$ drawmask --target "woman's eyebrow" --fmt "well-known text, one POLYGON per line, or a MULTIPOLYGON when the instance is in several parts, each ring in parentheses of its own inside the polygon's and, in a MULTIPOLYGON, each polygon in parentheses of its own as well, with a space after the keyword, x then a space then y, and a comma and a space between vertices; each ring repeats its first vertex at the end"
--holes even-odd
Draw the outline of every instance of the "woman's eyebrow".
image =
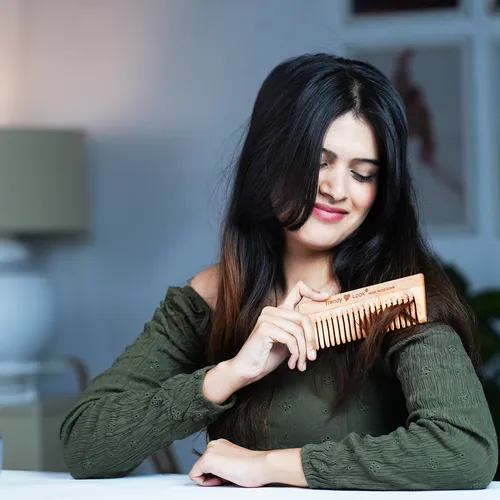
MULTIPOLYGON (((368 158, 353 158, 351 161, 358 163, 367 163, 374 164, 372 165, 379 167, 381 163, 377 160, 368 158)), ((328 156, 332 159, 336 159, 337 157, 336 153, 326 148, 322 148, 322 153, 326 154, 328 156)))

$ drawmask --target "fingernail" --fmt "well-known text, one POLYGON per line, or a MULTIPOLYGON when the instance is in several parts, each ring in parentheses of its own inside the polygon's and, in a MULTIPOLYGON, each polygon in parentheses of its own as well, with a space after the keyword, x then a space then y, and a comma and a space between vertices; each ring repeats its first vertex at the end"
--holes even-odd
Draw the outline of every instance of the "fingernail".
POLYGON ((310 356, 312 360, 315 360, 316 358, 316 350, 312 349, 310 352, 310 356))

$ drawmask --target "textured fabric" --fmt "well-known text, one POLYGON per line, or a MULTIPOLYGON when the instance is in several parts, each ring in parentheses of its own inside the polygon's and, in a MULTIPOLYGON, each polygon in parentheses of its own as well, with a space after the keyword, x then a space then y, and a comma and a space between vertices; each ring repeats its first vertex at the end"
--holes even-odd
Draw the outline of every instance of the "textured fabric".
MULTIPOLYGON (((492 480, 498 461, 497 438, 481 385, 457 334, 446 325, 431 325, 417 335, 393 346, 343 412, 334 415, 331 410, 336 384, 329 373, 321 373, 314 362, 309 362, 307 372, 289 371, 285 363, 271 374, 275 387, 268 417, 269 426, 268 449, 300 448, 305 477, 310 488, 345 489, 452 489, 483 488, 492 480)), ((61 427, 66 460, 73 476, 78 478, 122 476, 137 466, 150 455, 173 442, 201 430, 235 405, 237 393, 219 406, 207 400, 202 393, 203 377, 212 366, 206 366, 203 349, 203 340, 210 330, 210 311, 205 301, 189 286, 170 287, 164 300, 135 342, 101 375, 97 376, 68 414, 61 427)))
POLYGON ((66 462, 73 477, 111 477, 122 476, 136 467, 153 453, 169 445, 175 440, 184 438, 202 429, 235 403, 235 394, 223 405, 214 404, 203 396, 202 387, 204 375, 212 366, 202 367, 202 337, 207 331, 208 308, 190 287, 180 288, 171 287, 150 322, 146 323, 144 330, 135 343, 127 348, 108 370, 97 376, 78 401, 63 423, 61 433, 64 442, 66 462))
POLYGON ((406 401, 408 416, 405 426, 398 427, 388 434, 374 437, 350 433, 341 441, 306 445, 301 450, 305 474, 309 485, 316 488, 399 489, 455 489, 484 488, 492 480, 498 461, 497 439, 482 387, 457 334, 450 327, 441 326, 431 328, 394 346, 387 354, 401 384, 406 401))

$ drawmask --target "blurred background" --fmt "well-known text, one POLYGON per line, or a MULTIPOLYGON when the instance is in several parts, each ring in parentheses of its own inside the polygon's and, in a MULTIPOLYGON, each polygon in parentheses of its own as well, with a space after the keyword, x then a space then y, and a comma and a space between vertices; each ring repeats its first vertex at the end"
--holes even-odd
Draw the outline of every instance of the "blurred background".
MULTIPOLYGON (((220 214, 225 193, 216 189, 240 139, 261 82, 276 64, 299 53, 326 51, 371 59, 396 80, 406 48, 414 55, 405 72, 418 88, 405 101, 416 125, 425 121, 428 135, 414 133, 415 156, 428 236, 463 293, 477 310, 488 348, 487 379, 493 388, 499 379, 498 336, 500 273, 500 153, 499 149, 500 15, 495 2, 468 0, 456 1, 242 0, 0 0, 0 201, 0 312, 0 428, 4 441, 4 467, 14 469, 64 470, 57 426, 85 383, 107 367, 141 332, 170 285, 180 285, 217 259, 220 214)), ((167 459, 174 459, 180 472, 187 473, 196 459, 190 449, 204 447, 204 436, 192 436, 171 446, 167 459)), ((158 464, 148 459, 137 473, 158 471, 158 464)))

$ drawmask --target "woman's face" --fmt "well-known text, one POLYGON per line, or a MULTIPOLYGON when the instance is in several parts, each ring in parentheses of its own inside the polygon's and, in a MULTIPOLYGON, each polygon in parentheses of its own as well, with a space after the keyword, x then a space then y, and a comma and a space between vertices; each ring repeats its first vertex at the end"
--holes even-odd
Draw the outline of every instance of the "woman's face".
POLYGON ((378 171, 378 156, 375 138, 369 124, 349 113, 333 121, 326 134, 323 146, 315 208, 306 223, 297 231, 285 231, 288 249, 302 253, 312 251, 327 251, 339 244, 359 227, 367 216, 376 196, 378 171))

